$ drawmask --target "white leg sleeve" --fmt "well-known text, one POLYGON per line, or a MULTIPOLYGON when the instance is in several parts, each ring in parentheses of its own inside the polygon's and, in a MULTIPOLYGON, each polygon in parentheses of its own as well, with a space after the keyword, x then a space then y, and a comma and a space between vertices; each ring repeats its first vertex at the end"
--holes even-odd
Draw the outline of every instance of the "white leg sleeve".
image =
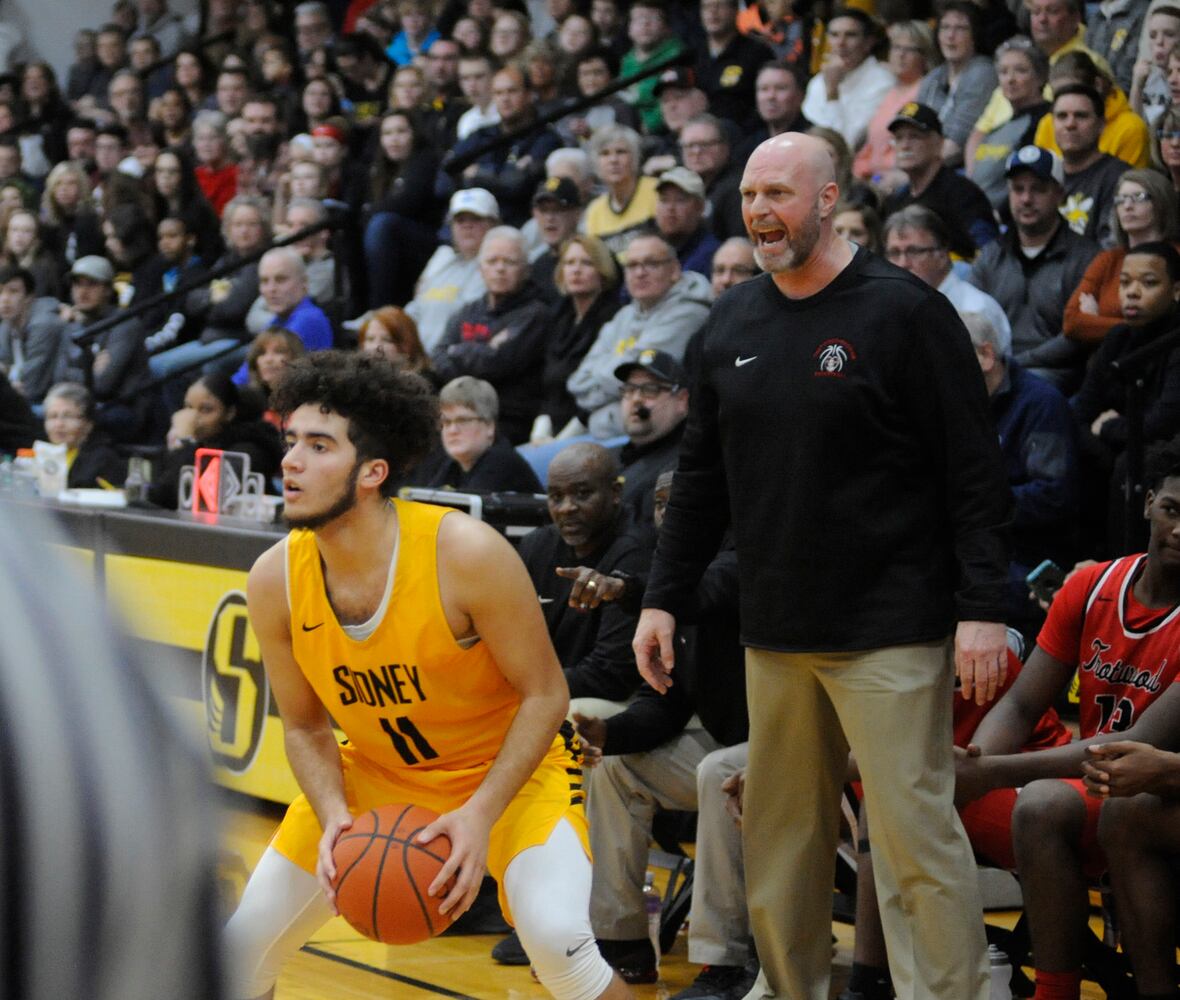
POLYGON ((504 888, 521 942, 541 982, 557 1000, 594 1000, 607 990, 614 974, 598 950, 588 915, 592 878, 591 864, 575 832, 567 820, 562 819, 544 844, 524 850, 509 863, 504 876, 504 888))
POLYGON ((333 914, 314 876, 291 862, 272 848, 267 848, 248 882, 238 907, 226 926, 225 940, 229 969, 229 996, 237 1000, 251 1000, 267 993, 274 985, 283 965, 333 914))

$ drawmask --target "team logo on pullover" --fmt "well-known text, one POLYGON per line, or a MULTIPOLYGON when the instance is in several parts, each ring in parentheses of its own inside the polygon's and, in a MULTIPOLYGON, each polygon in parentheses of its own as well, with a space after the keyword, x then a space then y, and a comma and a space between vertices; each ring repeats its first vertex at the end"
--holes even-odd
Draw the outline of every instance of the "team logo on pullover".
POLYGON ((834 377, 841 378, 845 377, 845 368, 848 363, 856 360, 856 353, 851 344, 841 339, 831 339, 820 344, 813 355, 817 360, 817 370, 812 374, 818 377, 834 377))

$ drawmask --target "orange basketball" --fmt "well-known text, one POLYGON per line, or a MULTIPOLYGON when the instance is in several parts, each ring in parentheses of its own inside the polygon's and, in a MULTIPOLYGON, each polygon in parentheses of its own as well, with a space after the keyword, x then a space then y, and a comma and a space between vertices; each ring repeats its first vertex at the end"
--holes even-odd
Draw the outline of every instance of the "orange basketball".
POLYGON ((437 911, 445 894, 429 898, 427 892, 452 850, 448 837, 441 836, 424 845, 413 842, 422 829, 438 818, 437 812, 404 802, 381 806, 355 818, 351 827, 339 835, 333 851, 337 873, 334 885, 339 910, 353 928, 368 938, 389 944, 410 944, 423 941, 443 931, 450 922, 437 911))

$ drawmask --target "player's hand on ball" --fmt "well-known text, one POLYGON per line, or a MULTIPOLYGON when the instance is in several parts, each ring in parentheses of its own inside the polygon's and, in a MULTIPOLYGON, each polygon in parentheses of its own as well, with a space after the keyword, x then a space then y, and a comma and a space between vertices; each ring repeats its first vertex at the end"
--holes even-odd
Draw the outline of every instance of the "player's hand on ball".
POLYGON ((672 686, 671 672, 674 668, 674 644, 675 618, 667 612, 659 609, 646 608, 641 613, 632 645, 638 669, 646 682, 656 691, 663 694, 672 686))
POLYGON ((353 817, 345 812, 326 823, 319 844, 316 876, 333 913, 338 913, 336 902, 336 895, 333 885, 336 875, 336 869, 333 857, 333 849, 340 834, 352 826, 353 817))
POLYGON ((961 682, 963 698, 970 701, 973 697, 978 706, 991 702, 1006 679, 1007 669, 1007 631, 1004 624, 998 622, 964 621, 958 624, 955 635, 954 656, 956 672, 961 682))
POLYGON ((428 890, 428 895, 436 898, 446 893, 438 909, 439 914, 457 919, 472 906, 477 896, 485 872, 491 825, 478 810, 468 803, 458 809, 441 815, 438 820, 424 828, 416 839, 417 843, 426 844, 441 834, 450 838, 451 854, 428 890), (446 888, 453 878, 453 882, 448 893, 446 888))

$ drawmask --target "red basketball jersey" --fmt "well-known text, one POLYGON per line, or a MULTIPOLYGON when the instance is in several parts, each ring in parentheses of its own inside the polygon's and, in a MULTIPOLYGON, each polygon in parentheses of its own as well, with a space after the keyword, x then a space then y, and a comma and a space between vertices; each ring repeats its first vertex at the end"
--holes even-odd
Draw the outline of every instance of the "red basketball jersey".
POLYGON ((1080 734, 1083 739, 1102 733, 1125 731, 1175 678, 1180 647, 1180 607, 1148 608, 1134 598, 1133 585, 1148 558, 1142 553, 1084 569, 1070 577, 1053 601, 1037 642, 1046 653, 1062 663, 1077 663, 1080 734))

